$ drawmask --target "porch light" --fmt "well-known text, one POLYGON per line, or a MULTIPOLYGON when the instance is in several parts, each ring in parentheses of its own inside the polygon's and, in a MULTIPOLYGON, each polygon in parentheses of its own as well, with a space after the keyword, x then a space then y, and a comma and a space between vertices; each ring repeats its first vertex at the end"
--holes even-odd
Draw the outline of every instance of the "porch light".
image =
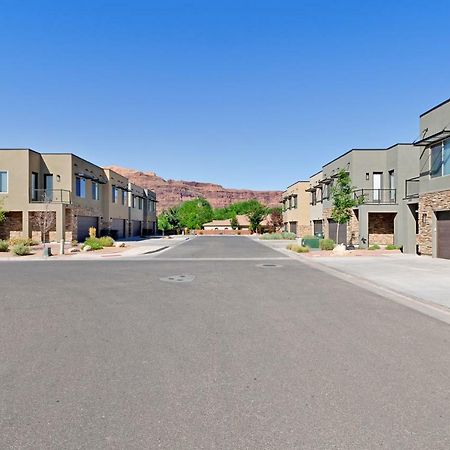
POLYGON ((427 221, 427 213, 423 213, 422 216, 422 225, 425 225, 427 221))
POLYGON ((366 181, 370 180, 369 179, 369 173, 366 173, 366 181))

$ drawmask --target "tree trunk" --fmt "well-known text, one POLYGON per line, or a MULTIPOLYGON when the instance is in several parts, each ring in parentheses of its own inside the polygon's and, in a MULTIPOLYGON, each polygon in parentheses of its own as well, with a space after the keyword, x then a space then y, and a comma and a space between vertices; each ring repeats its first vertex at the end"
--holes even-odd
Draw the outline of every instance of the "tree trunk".
POLYGON ((339 230, 340 224, 341 223, 337 222, 337 226, 336 239, 336 243, 338 246, 339 242, 338 243, 339 236, 339 230))

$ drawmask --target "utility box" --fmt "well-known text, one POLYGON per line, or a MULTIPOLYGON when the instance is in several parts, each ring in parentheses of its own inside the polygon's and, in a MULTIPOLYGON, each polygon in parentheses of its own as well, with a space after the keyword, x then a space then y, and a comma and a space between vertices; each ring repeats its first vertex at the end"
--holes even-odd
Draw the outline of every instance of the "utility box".
POLYGON ((320 239, 318 238, 310 238, 306 239, 302 239, 302 245, 310 248, 319 249, 320 245, 320 239))

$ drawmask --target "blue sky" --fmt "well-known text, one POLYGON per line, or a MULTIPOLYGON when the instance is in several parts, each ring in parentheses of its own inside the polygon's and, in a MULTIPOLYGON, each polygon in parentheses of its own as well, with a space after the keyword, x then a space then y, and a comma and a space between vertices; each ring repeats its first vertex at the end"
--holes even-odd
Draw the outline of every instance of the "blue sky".
POLYGON ((353 147, 384 147, 414 140, 418 134, 418 115, 450 96, 449 22, 450 6, 444 1, 244 1, 113 1, 54 1, 0 0, 0 99, 0 147, 30 147, 40 151, 70 151, 101 165, 114 164, 157 172, 162 177, 216 182, 228 187, 280 189, 319 170, 322 164, 353 147))

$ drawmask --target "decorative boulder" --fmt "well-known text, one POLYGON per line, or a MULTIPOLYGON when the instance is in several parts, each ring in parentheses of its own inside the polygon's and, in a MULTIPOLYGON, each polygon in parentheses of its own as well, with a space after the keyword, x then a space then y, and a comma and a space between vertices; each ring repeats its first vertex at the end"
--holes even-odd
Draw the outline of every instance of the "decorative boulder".
POLYGON ((346 246, 343 244, 337 244, 333 250, 333 253, 338 255, 342 255, 346 253, 346 246))
POLYGON ((93 250, 92 249, 91 246, 87 245, 85 245, 82 247, 82 251, 84 252, 88 252, 93 250))

